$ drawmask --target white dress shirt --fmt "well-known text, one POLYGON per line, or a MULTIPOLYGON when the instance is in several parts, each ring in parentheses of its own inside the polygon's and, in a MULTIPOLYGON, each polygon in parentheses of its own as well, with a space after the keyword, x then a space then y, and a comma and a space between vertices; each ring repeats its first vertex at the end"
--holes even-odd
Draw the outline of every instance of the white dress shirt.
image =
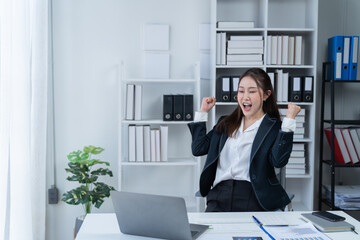
MULTIPOLYGON (((228 137, 220 154, 219 160, 217 165, 216 176, 213 185, 214 186, 222 181, 230 179, 239 180, 245 180, 250 182, 249 172, 251 151, 253 142, 257 133, 259 127, 265 115, 251 125, 243 132, 244 118, 243 118, 238 132, 235 137, 228 137)), ((296 121, 293 119, 284 117, 282 124, 282 131, 289 132, 291 131, 294 132, 296 127, 296 121)), ((208 114, 203 112, 195 112, 194 122, 207 121, 208 114)))

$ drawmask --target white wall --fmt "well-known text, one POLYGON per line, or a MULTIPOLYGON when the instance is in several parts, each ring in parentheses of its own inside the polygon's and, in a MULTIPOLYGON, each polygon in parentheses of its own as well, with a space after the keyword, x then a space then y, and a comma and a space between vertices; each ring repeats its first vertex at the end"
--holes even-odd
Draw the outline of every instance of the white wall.
MULTIPOLYGON (((53 0, 54 24, 54 76, 55 100, 56 182, 60 195, 77 186, 65 180, 67 176, 64 170, 68 162, 66 157, 69 152, 80 149, 89 144, 105 148, 100 158, 111 163, 110 167, 115 176, 103 181, 117 188, 117 108, 116 104, 117 98, 116 86, 118 79, 118 64, 121 59, 125 60, 127 69, 126 76, 141 77, 143 70, 142 27, 143 23, 162 23, 170 25, 170 42, 171 68, 170 72, 172 77, 190 77, 192 73, 192 65, 199 60, 198 35, 199 24, 210 22, 210 2, 206 0, 130 0, 53 0)), ((59 201, 58 205, 48 205, 47 224, 47 239, 72 239, 72 231, 76 217, 83 214, 83 209, 79 206, 72 206, 59 201)), ((92 212, 112 212, 111 200, 107 199, 100 210, 94 208, 92 212)), ((51 171, 48 178, 51 179, 51 171)))

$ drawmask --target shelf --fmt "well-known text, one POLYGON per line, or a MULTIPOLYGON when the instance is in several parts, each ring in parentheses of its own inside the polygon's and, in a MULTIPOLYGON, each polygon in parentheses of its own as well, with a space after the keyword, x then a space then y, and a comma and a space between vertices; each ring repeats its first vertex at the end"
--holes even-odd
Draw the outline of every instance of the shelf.
POLYGON ((139 78, 136 78, 132 79, 126 79, 122 81, 125 83, 195 83, 196 81, 196 79, 175 79, 177 78, 171 79, 147 79, 139 78))
POLYGON ((265 65, 266 68, 287 68, 296 69, 294 68, 299 69, 313 69, 316 67, 313 65, 265 65))
POLYGON ((328 120, 324 120, 325 123, 329 123, 330 125, 332 123, 336 125, 360 125, 360 120, 333 120, 335 121, 328 120))
POLYGON ((232 68, 236 69, 243 68, 245 69, 257 67, 255 68, 262 68, 266 66, 264 65, 243 65, 239 66, 223 65, 216 65, 216 68, 219 69, 234 69, 232 68))
POLYGON ((153 120, 122 120, 121 123, 124 124, 132 124, 137 125, 135 124, 141 125, 152 124, 177 125, 185 125, 191 122, 192 121, 166 121, 155 119, 151 119, 153 120))
POLYGON ((299 175, 293 174, 286 174, 286 178, 311 178, 310 174, 297 174, 299 175))
POLYGON ((169 158, 169 161, 167 162, 134 162, 122 161, 120 164, 123 166, 195 166, 197 165, 197 161, 192 158, 169 158))
POLYGON ((265 28, 216 28, 216 31, 219 32, 260 32, 265 31, 265 28))
POLYGON ((325 83, 332 83, 332 82, 336 84, 337 83, 360 83, 360 80, 324 80, 325 83))
MULTIPOLYGON (((360 208, 354 208, 348 209, 344 208, 340 208, 334 204, 334 208, 331 210, 335 210, 350 211, 359 211, 360 209, 360 208)), ((332 206, 330 202, 330 200, 329 200, 324 197, 321 202, 330 207, 332 206)))
POLYGON ((270 32, 289 32, 289 33, 293 32, 297 33, 308 32, 313 32, 317 31, 313 28, 267 28, 267 31, 270 32))
MULTIPOLYGON (((360 167, 360 163, 352 164, 344 164, 336 163, 335 161, 334 167, 349 168, 358 168, 360 167)), ((322 160, 323 163, 328 165, 330 166, 332 165, 331 160, 322 160)))

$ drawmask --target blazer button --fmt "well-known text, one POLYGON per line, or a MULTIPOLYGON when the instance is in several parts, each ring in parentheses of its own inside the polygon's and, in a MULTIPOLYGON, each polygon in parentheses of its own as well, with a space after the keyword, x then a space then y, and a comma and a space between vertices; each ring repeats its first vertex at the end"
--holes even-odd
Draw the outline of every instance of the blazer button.
POLYGON ((282 144, 286 144, 286 140, 282 140, 281 144, 282 142, 282 144))
POLYGON ((253 179, 251 180, 256 180, 256 175, 254 173, 251 178, 253 179))

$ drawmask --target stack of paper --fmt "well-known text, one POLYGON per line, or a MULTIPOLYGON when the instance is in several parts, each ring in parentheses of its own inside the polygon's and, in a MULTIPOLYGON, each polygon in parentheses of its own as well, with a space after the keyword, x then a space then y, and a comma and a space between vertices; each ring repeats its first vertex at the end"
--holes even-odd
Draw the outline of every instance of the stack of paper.
MULTIPOLYGON (((360 208, 360 185, 336 185, 335 188, 334 202, 335 206, 345 210, 359 210, 360 208)), ((330 185, 326 185, 324 186, 325 192, 325 197, 328 199, 332 198, 331 197, 331 187, 330 185)))

